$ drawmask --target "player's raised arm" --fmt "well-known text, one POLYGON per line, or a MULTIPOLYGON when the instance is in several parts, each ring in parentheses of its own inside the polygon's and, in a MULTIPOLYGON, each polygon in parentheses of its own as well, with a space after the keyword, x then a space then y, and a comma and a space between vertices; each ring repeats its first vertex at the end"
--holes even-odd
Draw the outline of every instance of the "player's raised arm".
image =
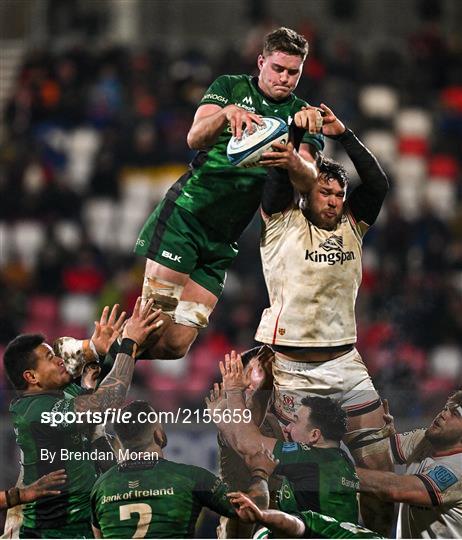
POLYGON ((232 134, 240 139, 243 131, 247 127, 251 133, 254 129, 252 122, 262 123, 260 115, 246 111, 246 110, 235 105, 229 105, 223 108, 217 105, 211 104, 203 104, 197 110, 193 122, 187 136, 187 141, 189 148, 198 150, 206 148, 214 144, 225 127, 229 124, 232 134))
POLYGON ((110 407, 117 407, 121 405, 126 397, 133 373, 136 353, 139 347, 143 345, 150 334, 161 326, 162 321, 158 320, 161 310, 152 312, 153 301, 149 300, 141 309, 141 298, 138 297, 132 316, 127 322, 122 334, 122 342, 112 369, 102 382, 94 394, 78 396, 75 400, 75 411, 103 411, 110 407))
POLYGON ((249 496, 241 492, 233 492, 228 494, 229 499, 236 508, 236 512, 241 520, 245 522, 255 523, 259 523, 269 528, 274 536, 278 538, 282 537, 295 538, 303 537, 305 532, 305 526, 302 520, 295 516, 276 510, 259 509, 255 503, 251 500, 249 496))
POLYGON ((347 200, 348 207, 356 222, 363 222, 370 226, 375 222, 389 188, 387 177, 374 155, 365 147, 352 131, 346 128, 331 109, 324 104, 320 104, 325 113, 322 133, 339 141, 343 146, 354 165, 361 180, 361 185, 354 190, 347 200))
MULTIPOLYGON (((225 355, 225 362, 220 362, 220 370, 223 377, 223 387, 226 397, 226 405, 230 412, 229 421, 222 421, 217 423, 220 430, 230 446, 243 457, 254 454, 260 450, 262 446, 272 452, 277 441, 276 439, 263 436, 250 415, 244 414, 247 409, 243 393, 247 385, 243 375, 243 368, 240 356, 234 350, 229 354, 225 355)), ((207 404, 210 409, 214 409, 214 404, 212 400, 207 400, 207 404)), ((221 418, 221 414, 212 415, 212 419, 221 418)), ((219 408, 223 407, 222 401, 219 408)))

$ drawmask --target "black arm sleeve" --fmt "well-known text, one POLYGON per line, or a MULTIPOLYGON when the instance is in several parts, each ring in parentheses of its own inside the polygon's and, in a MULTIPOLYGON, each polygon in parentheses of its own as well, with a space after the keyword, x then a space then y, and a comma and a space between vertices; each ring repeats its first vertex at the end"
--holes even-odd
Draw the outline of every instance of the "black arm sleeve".
POLYGON ((351 213, 357 222, 362 221, 371 226, 376 220, 389 187, 389 185, 387 177, 374 155, 363 145, 351 130, 347 129, 343 134, 337 137, 331 137, 337 140, 342 144, 353 163, 361 180, 361 185, 354 189, 348 198, 347 203, 351 213))
MULTIPOLYGON (((262 208, 265 214, 271 215, 285 210, 294 202, 294 189, 290 180, 287 170, 280 168, 269 168, 262 197, 262 208)), ((299 150, 300 145, 306 132, 304 129, 296 127, 293 121, 289 128, 289 139, 293 144, 295 149, 299 150)))
POLYGON ((269 168, 267 172, 267 178, 264 186, 262 198, 262 208, 265 213, 269 215, 284 211, 290 206, 294 199, 294 190, 286 170, 279 168, 269 168))

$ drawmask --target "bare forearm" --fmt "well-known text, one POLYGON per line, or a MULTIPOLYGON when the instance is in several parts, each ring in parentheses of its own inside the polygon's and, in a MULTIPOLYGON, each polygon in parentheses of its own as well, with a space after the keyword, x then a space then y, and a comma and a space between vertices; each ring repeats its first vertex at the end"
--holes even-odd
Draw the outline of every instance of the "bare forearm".
MULTIPOLYGON (((258 451, 261 447, 261 442, 262 436, 252 417, 249 423, 242 418, 240 422, 231 421, 220 425, 220 429, 228 442, 241 456, 252 454, 258 451)), ((233 411, 243 411, 246 406, 242 392, 234 392, 227 393, 227 398, 228 408, 230 409, 232 418, 234 419, 233 411)))
POLYGON ((134 368, 134 358, 128 354, 122 353, 118 353, 112 369, 101 383, 97 391, 91 395, 80 396, 75 399, 75 411, 103 411, 110 407, 118 407, 122 405, 126 397, 132 379, 134 368))
POLYGON ((208 116, 195 120, 187 136, 187 141, 189 148, 197 150, 202 149, 210 146, 214 144, 223 130, 227 123, 227 121, 224 108, 208 116))
POLYGON ((373 493, 378 497, 383 500, 395 502, 399 502, 429 506, 431 505, 431 499, 422 481, 416 475, 399 475, 394 473, 360 468, 356 468, 357 473, 360 481, 360 491, 373 493))
POLYGON ((247 408, 251 411, 251 417, 256 426, 261 426, 266 414, 267 410, 268 402, 271 395, 271 389, 258 389, 246 400, 246 404, 247 408))
POLYGON ((261 510, 265 510, 269 507, 270 497, 269 492, 268 485, 267 481, 262 479, 263 478, 254 477, 250 486, 248 490, 248 495, 252 498, 255 503, 261 510))
POLYGON ((316 167, 314 163, 308 161, 300 156, 299 163, 296 168, 289 170, 289 178, 293 186, 297 191, 301 193, 305 193, 310 192, 312 188, 317 179, 318 172, 316 167))
POLYGON ((294 538, 303 537, 305 530, 305 524, 298 518, 289 514, 276 510, 264 510, 262 513, 262 518, 259 522, 271 530, 275 538, 287 537, 294 538))

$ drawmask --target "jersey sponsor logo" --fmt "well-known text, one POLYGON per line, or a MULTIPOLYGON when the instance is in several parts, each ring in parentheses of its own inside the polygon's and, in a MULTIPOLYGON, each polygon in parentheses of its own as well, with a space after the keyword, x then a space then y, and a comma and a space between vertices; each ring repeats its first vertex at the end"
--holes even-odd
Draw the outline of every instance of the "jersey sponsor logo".
POLYGON ((128 481, 128 486, 130 489, 134 489, 139 487, 140 483, 140 481, 139 480, 135 480, 133 481, 128 481))
POLYGON ((359 481, 356 481, 348 479, 342 476, 341 480, 341 484, 346 487, 353 488, 351 489, 359 490, 359 481))
POLYGON ((319 245, 319 247, 324 249, 326 251, 338 250, 343 248, 343 237, 335 235, 332 235, 332 236, 319 245))
POLYGON ((142 490, 134 489, 130 489, 130 491, 119 492, 112 495, 103 495, 101 500, 101 504, 105 504, 133 499, 136 499, 142 497, 152 497, 170 495, 175 495, 174 488, 173 487, 154 489, 146 489, 142 490))
POLYGON ((305 255, 305 259, 315 263, 326 263, 331 266, 337 263, 343 265, 345 261, 355 260, 355 255, 353 251, 343 251, 343 239, 341 236, 333 235, 323 242, 319 244, 319 248, 328 253, 322 253, 317 250, 311 251, 306 249, 305 255))
POLYGON ((424 474, 429 477, 430 477, 440 490, 440 491, 444 491, 458 481, 457 477, 451 470, 446 467, 442 465, 438 465, 424 474))
POLYGON ((142 238, 138 238, 136 242, 136 246, 144 247, 145 243, 145 240, 141 239, 142 238))
POLYGON ((204 96, 203 100, 213 100, 218 101, 225 104, 228 103, 228 99, 226 97, 213 93, 209 93, 204 96))
POLYGON ((161 256, 170 260, 174 262, 181 262, 181 260, 182 256, 174 255, 171 253, 165 250, 163 250, 161 256))
POLYGON ((241 103, 236 103, 237 106, 246 110, 253 113, 255 112, 255 108, 253 106, 249 106, 244 103, 244 99, 241 103))
POLYGON ((253 104, 252 99, 250 96, 247 96, 243 98, 242 102, 248 104, 246 105, 251 105, 253 104))
POLYGON ((282 445, 282 452, 290 452, 297 451, 298 447, 298 443, 294 442, 284 442, 282 445))

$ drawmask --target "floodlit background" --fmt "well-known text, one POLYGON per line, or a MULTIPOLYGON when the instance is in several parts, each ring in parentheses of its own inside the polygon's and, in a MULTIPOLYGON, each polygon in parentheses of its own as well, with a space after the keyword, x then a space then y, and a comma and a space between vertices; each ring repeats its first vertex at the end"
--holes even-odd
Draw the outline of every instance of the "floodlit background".
MULTIPOLYGON (((186 145, 186 135, 199 99, 213 79, 221 73, 254 73, 264 34, 281 24, 292 27, 307 36, 311 50, 296 94, 314 104, 325 102, 377 154, 393 185, 375 228, 365 237, 362 285, 357 305, 359 348, 383 397, 387 397, 401 429, 423 425, 440 409, 450 391, 462 385, 462 34, 462 3, 456 0, 80 0, 3 0, 0 5, 0 107, 3 115, 0 130, 0 354, 9 340, 22 332, 44 332, 51 340, 60 335, 88 337, 103 305, 117 302, 130 310, 139 291, 145 262, 131 253, 139 228, 168 187, 185 169, 193 154, 186 145)), ((130 396, 149 399, 154 406, 169 410, 201 407, 203 396, 218 375, 217 364, 227 350, 249 348, 262 310, 267 304, 258 251, 259 222, 256 217, 241 241, 241 253, 230 270, 223 296, 211 318, 209 329, 202 333, 185 359, 172 362, 139 362, 130 396)), ((169 427, 169 458, 216 468, 216 449, 214 428, 180 425, 169 427)), ((9 486, 16 479, 18 458, 7 410, 12 395, 0 363, 1 461, 0 476, 0 489, 9 486)), ((353 169, 339 145, 328 140, 325 153, 343 162, 355 178, 353 169)))

